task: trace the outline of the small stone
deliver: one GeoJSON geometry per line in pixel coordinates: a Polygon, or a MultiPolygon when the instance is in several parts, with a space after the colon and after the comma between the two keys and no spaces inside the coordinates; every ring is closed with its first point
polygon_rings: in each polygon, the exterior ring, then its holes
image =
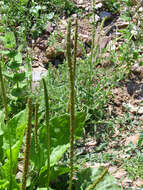
{"type": "Polygon", "coordinates": [[[89,12],[90,11],[90,7],[86,7],[85,10],[85,11],[89,12]]]}
{"type": "Polygon", "coordinates": [[[72,16],[73,18],[77,18],[77,14],[73,14],[72,16]]]}
{"type": "Polygon", "coordinates": [[[104,11],[101,11],[99,17],[100,15],[100,19],[103,20],[105,17],[106,19],[107,20],[112,20],[113,18],[112,14],[108,12],[104,11]]]}
{"type": "Polygon", "coordinates": [[[32,74],[32,78],[33,82],[37,82],[41,80],[43,76],[45,76],[47,73],[47,71],[44,72],[39,70],[37,71],[33,71],[32,74]]]}
{"type": "Polygon", "coordinates": [[[39,63],[38,62],[34,62],[34,64],[32,64],[32,67],[35,68],[39,66],[39,63]]]}
{"type": "Polygon", "coordinates": [[[102,3],[99,3],[95,5],[95,8],[96,10],[101,8],[102,7],[102,3]]]}
{"type": "Polygon", "coordinates": [[[139,12],[141,12],[142,14],[143,10],[143,7],[140,7],[138,11],[139,12]]]}
{"type": "Polygon", "coordinates": [[[78,4],[83,4],[84,2],[84,0],[79,0],[78,4]]]}

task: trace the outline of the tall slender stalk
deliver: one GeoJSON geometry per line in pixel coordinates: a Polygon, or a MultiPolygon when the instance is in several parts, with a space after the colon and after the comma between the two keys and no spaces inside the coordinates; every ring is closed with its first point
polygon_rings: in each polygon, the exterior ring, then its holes
{"type": "Polygon", "coordinates": [[[74,133],[75,117],[75,110],[74,93],[74,73],[72,61],[71,56],[71,21],[70,18],[68,22],[67,35],[67,46],[66,53],[68,65],[69,75],[69,80],[70,96],[69,94],[70,102],[69,100],[70,106],[70,162],[69,166],[70,164],[70,168],[69,185],[69,190],[72,190],[73,173],[73,164],[74,148],[74,133]]]}
{"type": "Polygon", "coordinates": [[[92,29],[92,38],[91,51],[91,61],[90,62],[91,66],[90,70],[91,69],[90,71],[92,71],[92,67],[94,55],[95,41],[95,0],[92,0],[92,14],[93,18],[92,29]]]}
{"type": "Polygon", "coordinates": [[[29,165],[30,152],[31,142],[31,134],[32,118],[32,99],[31,96],[28,100],[28,121],[26,135],[25,145],[24,158],[24,165],[23,169],[22,178],[21,190],[26,190],[26,183],[28,171],[29,165]]]}
{"type": "Polygon", "coordinates": [[[103,172],[93,183],[93,184],[88,187],[87,190],[94,190],[96,186],[103,178],[107,173],[108,171],[107,167],[103,172]]]}
{"type": "Polygon", "coordinates": [[[11,129],[8,123],[9,119],[8,114],[8,110],[7,103],[6,92],[4,83],[2,71],[1,62],[0,63],[0,81],[1,87],[2,99],[5,112],[5,118],[8,129],[8,138],[9,142],[10,158],[10,167],[9,165],[10,172],[9,170],[10,179],[9,190],[12,190],[13,189],[12,178],[12,170],[13,166],[12,161],[12,150],[11,135],[11,129]]]}
{"type": "Polygon", "coordinates": [[[8,121],[8,112],[7,103],[6,92],[4,84],[3,76],[2,72],[1,61],[0,64],[0,76],[1,90],[2,96],[3,104],[5,111],[5,120],[8,121]]]}
{"type": "Polygon", "coordinates": [[[76,65],[77,49],[77,45],[78,33],[78,21],[76,17],[75,28],[74,41],[74,51],[73,64],[73,74],[75,80],[76,65]]]}
{"type": "MultiPolygon", "coordinates": [[[[78,21],[76,17],[75,26],[74,41],[74,49],[73,58],[73,62],[72,67],[73,71],[74,83],[75,81],[75,77],[76,69],[76,65],[77,51],[77,47],[78,33],[78,21]]],[[[68,105],[67,110],[69,113],[70,107],[70,94],[69,96],[68,105]]]]}
{"type": "Polygon", "coordinates": [[[39,104],[38,106],[38,101],[37,99],[35,106],[35,120],[34,129],[34,133],[35,147],[35,151],[36,155],[38,152],[38,140],[37,136],[38,124],[38,112],[39,104]]]}
{"type": "Polygon", "coordinates": [[[41,79],[43,80],[44,90],[45,105],[45,117],[46,121],[47,133],[47,155],[48,167],[47,182],[47,190],[49,189],[50,177],[50,132],[49,117],[49,101],[47,88],[46,84],[45,79],[41,79]]]}
{"type": "Polygon", "coordinates": [[[89,58],[89,68],[90,66],[89,70],[90,68],[89,83],[89,92],[90,94],[92,84],[92,80],[93,66],[93,62],[95,55],[95,0],[92,0],[92,15],[93,19],[92,26],[92,39],[91,50],[91,54],[89,58]]]}

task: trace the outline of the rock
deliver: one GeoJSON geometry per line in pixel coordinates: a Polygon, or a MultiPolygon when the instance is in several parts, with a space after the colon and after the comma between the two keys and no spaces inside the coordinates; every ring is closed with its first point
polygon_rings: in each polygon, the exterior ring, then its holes
{"type": "Polygon", "coordinates": [[[78,3],[79,4],[83,4],[84,2],[84,0],[79,0],[78,3]]]}
{"type": "Polygon", "coordinates": [[[61,49],[59,48],[57,49],[53,46],[49,46],[46,50],[46,57],[49,59],[53,59],[59,56],[63,56],[64,54],[64,52],[58,49],[61,49]]]}
{"type": "Polygon", "coordinates": [[[131,69],[131,70],[134,74],[138,76],[139,79],[142,79],[143,77],[143,66],[139,66],[139,64],[137,63],[133,65],[131,69]]]}
{"type": "MultiPolygon", "coordinates": [[[[95,22],[97,22],[101,19],[100,18],[96,13],[95,15],[95,22]]],[[[89,23],[91,23],[91,25],[94,21],[93,17],[92,15],[89,19],[89,23]]]]}
{"type": "Polygon", "coordinates": [[[101,20],[104,20],[102,19],[106,18],[106,20],[113,20],[113,17],[111,13],[105,11],[101,11],[99,15],[101,20]]]}
{"type": "Polygon", "coordinates": [[[34,62],[34,64],[32,64],[33,69],[34,68],[39,67],[39,63],[38,62],[34,62]]]}
{"type": "Polygon", "coordinates": [[[95,5],[95,8],[96,10],[101,8],[103,6],[102,3],[99,3],[95,5]]]}
{"type": "Polygon", "coordinates": [[[34,82],[38,82],[43,78],[41,77],[46,76],[47,72],[47,70],[40,70],[39,68],[36,70],[33,69],[32,74],[32,81],[34,82]]]}

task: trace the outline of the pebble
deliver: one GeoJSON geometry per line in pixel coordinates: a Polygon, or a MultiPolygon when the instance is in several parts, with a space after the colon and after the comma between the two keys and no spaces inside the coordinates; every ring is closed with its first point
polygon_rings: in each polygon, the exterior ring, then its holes
{"type": "Polygon", "coordinates": [[[99,15],[101,20],[104,20],[102,19],[106,18],[106,20],[112,20],[113,18],[112,14],[108,12],[104,11],[101,11],[99,15]]]}
{"type": "Polygon", "coordinates": [[[95,8],[96,10],[101,8],[102,7],[102,3],[99,3],[95,5],[95,8]]]}
{"type": "Polygon", "coordinates": [[[38,82],[43,78],[41,77],[46,76],[47,71],[43,72],[44,71],[38,71],[40,70],[36,71],[33,71],[32,74],[32,78],[33,82],[38,82]]]}

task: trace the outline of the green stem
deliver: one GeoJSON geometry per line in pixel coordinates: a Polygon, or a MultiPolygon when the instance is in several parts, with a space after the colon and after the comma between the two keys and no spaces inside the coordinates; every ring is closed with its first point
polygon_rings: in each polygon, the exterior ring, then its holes
{"type": "Polygon", "coordinates": [[[75,24],[75,28],[74,41],[74,51],[73,64],[73,71],[74,73],[73,74],[75,80],[76,65],[77,49],[77,45],[78,33],[78,22],[77,18],[75,24]]]}
{"type": "Polygon", "coordinates": [[[75,117],[75,109],[74,92],[74,72],[72,63],[71,54],[71,21],[70,18],[68,22],[67,35],[67,49],[66,53],[68,65],[69,75],[69,82],[70,94],[69,98],[70,98],[69,104],[70,102],[70,162],[69,166],[70,164],[70,168],[69,185],[69,190],[72,190],[73,173],[73,164],[74,148],[74,133],[75,117]]]}
{"type": "Polygon", "coordinates": [[[92,71],[92,67],[94,54],[95,42],[95,0],[92,0],[92,12],[93,20],[92,27],[93,25],[92,30],[92,39],[91,52],[91,61],[90,62],[91,66],[90,71],[92,71]]]}
{"type": "Polygon", "coordinates": [[[2,96],[3,104],[5,111],[5,119],[8,123],[9,118],[8,120],[8,114],[7,101],[5,88],[4,83],[2,71],[1,62],[0,63],[0,76],[1,90],[2,96]]]}
{"type": "Polygon", "coordinates": [[[38,112],[39,104],[38,106],[38,101],[37,99],[35,106],[35,118],[34,131],[35,147],[35,152],[37,155],[38,151],[38,139],[37,135],[38,125],[38,112]]]}
{"type": "Polygon", "coordinates": [[[47,132],[47,155],[48,167],[47,171],[48,169],[47,180],[47,189],[49,189],[50,177],[50,132],[49,117],[49,101],[47,88],[46,84],[45,79],[41,79],[43,80],[44,90],[45,105],[45,112],[46,110],[45,115],[46,122],[47,132]]]}
{"type": "Polygon", "coordinates": [[[10,172],[9,170],[10,175],[10,179],[9,190],[12,190],[13,189],[12,178],[12,170],[13,166],[12,161],[12,150],[11,135],[11,129],[9,124],[8,123],[9,119],[8,112],[7,103],[6,92],[4,83],[2,71],[1,62],[0,63],[0,81],[1,87],[2,99],[5,112],[5,118],[8,129],[8,138],[9,142],[10,158],[10,168],[9,166],[10,172]]]}
{"type": "Polygon", "coordinates": [[[89,81],[89,94],[91,92],[92,80],[93,66],[94,53],[95,54],[94,52],[95,48],[95,0],[92,0],[92,15],[93,19],[92,28],[92,39],[91,50],[91,54],[89,58],[89,68],[90,66],[89,70],[90,68],[89,81]]]}
{"type": "Polygon", "coordinates": [[[93,184],[88,187],[87,190],[94,190],[96,186],[103,178],[107,173],[108,171],[107,167],[103,172],[93,183],[93,184]]]}
{"type": "Polygon", "coordinates": [[[26,135],[25,145],[24,158],[24,163],[23,172],[22,179],[21,190],[26,190],[26,183],[29,165],[30,154],[31,142],[31,135],[32,119],[32,98],[29,98],[28,101],[28,121],[26,135]]]}

